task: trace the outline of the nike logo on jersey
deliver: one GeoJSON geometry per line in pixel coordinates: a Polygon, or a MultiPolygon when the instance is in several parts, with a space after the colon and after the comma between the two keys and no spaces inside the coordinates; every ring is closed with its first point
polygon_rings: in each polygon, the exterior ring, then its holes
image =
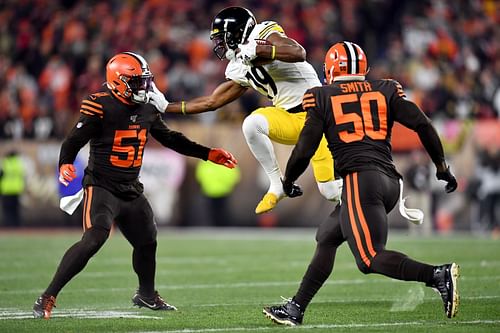
{"type": "Polygon", "coordinates": [[[80,128],[84,125],[83,124],[82,122],[78,122],[76,126],[76,128],[80,128]]]}

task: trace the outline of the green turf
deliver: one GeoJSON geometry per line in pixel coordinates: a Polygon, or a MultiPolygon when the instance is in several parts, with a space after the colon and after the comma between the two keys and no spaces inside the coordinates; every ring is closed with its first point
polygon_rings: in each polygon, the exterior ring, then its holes
{"type": "Polygon", "coordinates": [[[163,297],[180,309],[176,312],[161,313],[132,307],[130,299],[137,285],[137,281],[130,264],[131,248],[119,233],[114,234],[101,251],[92,259],[83,272],[67,285],[60,294],[51,320],[36,320],[31,318],[31,308],[35,299],[48,284],[64,251],[81,236],[78,232],[60,233],[3,233],[0,237],[0,332],[259,332],[283,332],[291,329],[296,332],[500,332],[500,241],[461,235],[443,237],[423,238],[395,235],[390,238],[388,248],[399,250],[418,260],[438,264],[455,261],[461,265],[460,289],[461,303],[457,317],[452,319],[445,318],[441,299],[435,292],[419,283],[398,281],[375,275],[363,275],[357,269],[348,248],[344,245],[338,252],[334,273],[309,306],[302,327],[283,328],[267,320],[261,312],[263,305],[281,303],[280,296],[292,296],[296,290],[314,249],[314,230],[262,230],[258,232],[247,229],[231,231],[198,231],[166,230],[160,233],[157,264],[157,287],[163,297]]]}

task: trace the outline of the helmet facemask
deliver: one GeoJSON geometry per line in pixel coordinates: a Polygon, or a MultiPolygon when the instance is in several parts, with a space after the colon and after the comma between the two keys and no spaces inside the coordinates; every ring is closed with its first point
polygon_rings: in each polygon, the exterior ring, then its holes
{"type": "Polygon", "coordinates": [[[130,91],[130,98],[132,102],[139,103],[148,103],[149,98],[147,93],[153,90],[152,85],[153,80],[153,76],[150,72],[149,74],[144,74],[140,76],[134,76],[128,79],[128,81],[124,81],[128,88],[127,91],[130,91]]]}
{"type": "Polygon", "coordinates": [[[219,33],[217,34],[212,36],[211,38],[213,42],[214,46],[213,50],[214,52],[220,60],[224,59],[226,53],[228,49],[226,45],[225,38],[225,34],[223,33],[219,33]]]}

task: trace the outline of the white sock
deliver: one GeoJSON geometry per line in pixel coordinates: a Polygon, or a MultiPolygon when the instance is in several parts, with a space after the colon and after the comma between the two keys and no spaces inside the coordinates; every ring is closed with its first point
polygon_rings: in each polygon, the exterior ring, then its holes
{"type": "Polygon", "coordinates": [[[243,121],[242,129],[247,143],[251,151],[266,173],[270,182],[270,186],[268,191],[278,195],[279,196],[283,194],[281,179],[282,175],[274,152],[274,148],[269,136],[269,125],[265,116],[258,114],[251,114],[243,121]]]}

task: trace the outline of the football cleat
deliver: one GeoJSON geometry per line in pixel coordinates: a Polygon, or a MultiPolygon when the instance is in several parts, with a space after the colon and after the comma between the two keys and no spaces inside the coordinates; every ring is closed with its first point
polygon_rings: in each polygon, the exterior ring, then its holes
{"type": "Polygon", "coordinates": [[[153,295],[154,296],[148,297],[141,295],[138,290],[134,296],[133,295],[132,301],[134,306],[142,307],[146,307],[152,310],[157,310],[174,311],[178,309],[175,306],[171,305],[164,301],[156,290],[153,295]]]}
{"type": "Polygon", "coordinates": [[[33,308],[33,312],[34,318],[37,318],[50,319],[52,310],[55,305],[56,297],[45,294],[42,294],[36,301],[34,304],[33,308]]]}
{"type": "Polygon", "coordinates": [[[264,196],[257,206],[255,210],[255,214],[260,214],[268,212],[275,208],[278,202],[283,198],[284,198],[284,195],[279,196],[273,193],[269,192],[264,195],[264,196]]]}
{"type": "Polygon", "coordinates": [[[458,310],[459,302],[459,294],[458,290],[457,281],[459,277],[459,267],[456,263],[446,264],[447,265],[437,266],[434,269],[433,278],[433,282],[427,286],[431,287],[435,290],[440,294],[444,304],[444,309],[447,317],[451,318],[455,316],[458,310]]]}
{"type": "Polygon", "coordinates": [[[296,326],[302,324],[304,312],[301,310],[300,305],[296,303],[293,299],[283,299],[287,301],[285,304],[267,307],[264,307],[263,312],[267,318],[269,318],[274,322],[278,324],[292,326],[296,326]]]}

